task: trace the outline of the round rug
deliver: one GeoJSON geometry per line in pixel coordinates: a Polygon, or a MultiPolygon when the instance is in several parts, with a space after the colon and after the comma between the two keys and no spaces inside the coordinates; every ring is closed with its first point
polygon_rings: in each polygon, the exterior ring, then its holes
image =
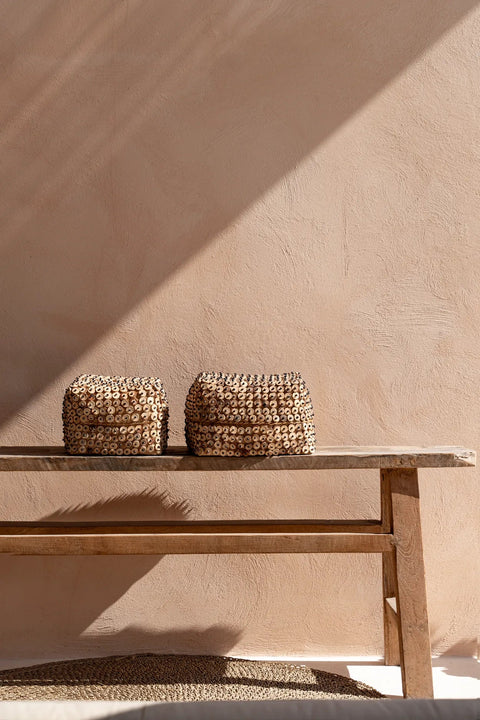
{"type": "Polygon", "coordinates": [[[138,654],[56,662],[9,670],[0,671],[0,700],[123,700],[184,702],[188,701],[300,699],[379,698],[384,697],[372,688],[360,682],[338,675],[284,662],[271,662],[210,656],[138,654]]]}

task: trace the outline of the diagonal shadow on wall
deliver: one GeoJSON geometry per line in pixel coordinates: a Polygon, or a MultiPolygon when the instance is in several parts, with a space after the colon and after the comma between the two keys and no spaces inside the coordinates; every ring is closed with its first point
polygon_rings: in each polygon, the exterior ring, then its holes
{"type": "Polygon", "coordinates": [[[476,5],[476,0],[403,0],[399,4],[382,0],[309,0],[305,2],[243,0],[239,2],[183,0],[176,2],[140,0],[67,3],[59,0],[23,3],[5,2],[0,6],[3,88],[0,143],[2,157],[0,205],[1,310],[0,325],[3,349],[0,377],[0,421],[5,421],[72,363],[138,303],[317,146],[476,5]]]}
{"type": "MultiPolygon", "coordinates": [[[[0,597],[0,635],[4,656],[28,659],[54,656],[64,657],[66,643],[79,655],[91,656],[126,652],[125,648],[143,651],[192,653],[196,651],[218,654],[228,653],[242,635],[236,627],[219,624],[202,629],[191,625],[192,617],[185,617],[184,628],[158,632],[146,629],[145,625],[161,626],[162,608],[167,598],[171,600],[168,589],[160,583],[150,608],[136,607],[127,625],[121,629],[110,630],[107,625],[89,635],[88,628],[135,584],[153,570],[164,556],[60,557],[0,557],[3,592],[0,597]]],[[[122,493],[104,500],[62,508],[38,519],[43,523],[112,523],[160,521],[186,520],[192,511],[188,501],[174,501],[168,494],[151,488],[133,493],[122,493]]],[[[189,578],[181,578],[176,574],[175,584],[188,597],[189,578]]]]}

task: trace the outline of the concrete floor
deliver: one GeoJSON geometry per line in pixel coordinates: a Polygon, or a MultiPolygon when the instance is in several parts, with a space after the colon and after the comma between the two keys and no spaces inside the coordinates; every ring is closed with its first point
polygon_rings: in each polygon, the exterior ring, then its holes
{"type": "MultiPolygon", "coordinates": [[[[480,698],[480,663],[474,658],[468,658],[449,656],[433,658],[433,681],[435,698],[480,698]]],[[[303,662],[311,667],[346,676],[366,683],[388,697],[395,698],[402,697],[402,690],[400,668],[395,666],[385,666],[382,660],[374,661],[370,658],[357,658],[349,660],[318,660],[314,662],[303,662]]]]}
{"type": "MultiPolygon", "coordinates": [[[[302,665],[346,676],[366,683],[390,698],[402,698],[400,667],[383,666],[383,660],[369,657],[361,658],[318,658],[310,660],[303,658],[290,657],[286,658],[271,658],[266,656],[254,658],[260,660],[281,660],[302,665]]],[[[450,656],[442,656],[433,659],[433,677],[435,698],[480,698],[480,662],[473,658],[469,658],[450,656]]],[[[39,661],[31,661],[24,660],[16,662],[6,661],[0,661],[0,669],[4,669],[35,664],[39,661]]]]}

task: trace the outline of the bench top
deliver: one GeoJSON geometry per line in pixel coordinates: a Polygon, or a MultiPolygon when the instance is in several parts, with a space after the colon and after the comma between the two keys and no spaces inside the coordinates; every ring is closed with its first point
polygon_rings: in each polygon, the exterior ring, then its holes
{"type": "Polygon", "coordinates": [[[15,446],[11,447],[0,447],[0,471],[220,471],[243,470],[306,470],[327,469],[468,467],[475,466],[476,454],[474,450],[453,446],[429,447],[360,447],[318,447],[313,455],[291,455],[243,457],[226,457],[196,456],[189,453],[186,447],[169,447],[165,455],[149,456],[117,456],[69,455],[65,453],[63,446],[53,447],[31,446],[15,446]]]}

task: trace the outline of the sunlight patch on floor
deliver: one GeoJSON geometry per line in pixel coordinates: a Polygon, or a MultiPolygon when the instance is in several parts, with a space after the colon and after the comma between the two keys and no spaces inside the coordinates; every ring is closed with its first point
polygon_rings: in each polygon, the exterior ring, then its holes
{"type": "MultiPolygon", "coordinates": [[[[302,664],[317,669],[346,676],[365,683],[371,686],[386,696],[394,698],[402,697],[402,689],[400,668],[396,666],[385,666],[381,658],[364,657],[348,658],[331,658],[303,659],[302,658],[281,658],[284,661],[302,664]]],[[[480,663],[475,658],[448,656],[432,658],[433,672],[434,694],[436,699],[447,698],[480,698],[480,663]]],[[[274,660],[279,658],[262,657],[257,659],[274,660]]]]}

